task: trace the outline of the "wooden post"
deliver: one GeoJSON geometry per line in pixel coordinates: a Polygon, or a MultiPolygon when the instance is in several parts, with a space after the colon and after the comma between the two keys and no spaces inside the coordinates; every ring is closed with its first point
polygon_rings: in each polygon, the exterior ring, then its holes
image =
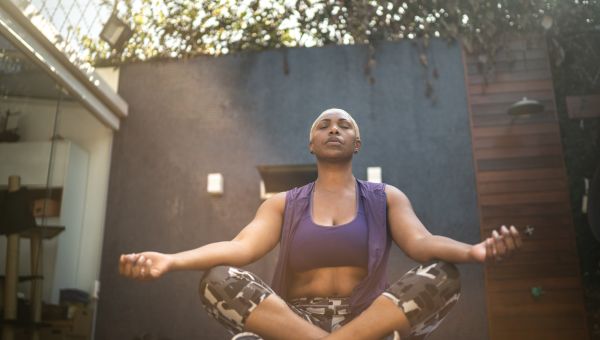
{"type": "Polygon", "coordinates": [[[38,278],[40,270],[40,264],[42,257],[43,250],[42,243],[42,235],[37,232],[33,232],[30,239],[31,273],[32,277],[31,286],[31,317],[34,324],[34,329],[32,333],[32,340],[36,340],[39,339],[39,334],[38,327],[41,321],[42,307],[42,278],[38,278]]]}
{"type": "Polygon", "coordinates": [[[34,328],[31,340],[35,340],[39,339],[39,324],[41,323],[42,307],[42,289],[43,279],[38,276],[40,272],[40,263],[43,257],[42,236],[39,232],[33,232],[30,240],[31,254],[31,274],[33,277],[31,283],[31,303],[32,307],[31,312],[32,321],[34,324],[34,328]]]}
{"type": "MultiPolygon", "coordinates": [[[[16,321],[17,317],[17,294],[19,255],[19,233],[15,233],[7,235],[7,244],[6,267],[5,278],[4,301],[4,321],[16,321]]],[[[2,334],[2,339],[10,340],[14,340],[14,325],[5,322],[2,334]]],[[[8,180],[8,192],[14,192],[20,189],[20,176],[10,176],[8,180]]]]}

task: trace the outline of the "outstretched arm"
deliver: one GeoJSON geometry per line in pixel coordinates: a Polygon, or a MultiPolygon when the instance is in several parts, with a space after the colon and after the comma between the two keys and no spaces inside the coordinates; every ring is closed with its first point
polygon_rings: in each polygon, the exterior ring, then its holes
{"type": "Polygon", "coordinates": [[[219,265],[243,266],[252,263],[266,254],[276,246],[280,237],[285,201],[285,193],[280,193],[265,201],[259,208],[255,217],[233,240],[208,244],[195,249],[174,254],[166,254],[155,252],[146,252],[134,254],[121,255],[119,263],[119,270],[122,275],[130,278],[144,280],[157,278],[170,271],[181,270],[204,270],[219,265]]]}
{"type": "Polygon", "coordinates": [[[456,263],[472,262],[500,261],[505,257],[511,255],[514,250],[520,248],[522,242],[517,230],[513,225],[509,228],[502,226],[499,232],[495,230],[485,241],[472,245],[460,242],[443,236],[433,235],[428,231],[415,214],[407,196],[395,187],[387,185],[386,190],[388,209],[388,219],[393,239],[398,246],[411,258],[419,262],[425,262],[435,259],[456,263]]]}

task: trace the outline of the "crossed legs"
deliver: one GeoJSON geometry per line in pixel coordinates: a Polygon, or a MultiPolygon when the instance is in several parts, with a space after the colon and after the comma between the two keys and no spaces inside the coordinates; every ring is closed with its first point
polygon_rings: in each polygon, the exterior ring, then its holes
{"type": "Polygon", "coordinates": [[[271,295],[252,312],[246,321],[245,330],[257,334],[266,339],[328,339],[332,340],[339,339],[380,339],[392,333],[397,329],[402,333],[407,334],[410,328],[408,321],[404,315],[393,302],[386,298],[381,296],[366,310],[348,324],[331,333],[327,332],[296,315],[282,299],[275,295],[271,295]],[[383,319],[381,315],[387,315],[383,319]]]}
{"type": "Polygon", "coordinates": [[[420,339],[435,329],[458,299],[460,288],[458,271],[454,265],[443,262],[435,262],[428,265],[413,268],[392,285],[355,319],[330,334],[313,324],[309,316],[287,303],[274,293],[271,288],[254,275],[246,271],[231,267],[216,267],[205,273],[200,285],[200,296],[207,310],[232,333],[248,331],[258,334],[267,339],[381,339],[395,330],[399,331],[403,339],[420,339]]]}
{"type": "Polygon", "coordinates": [[[279,296],[273,294],[268,297],[248,316],[245,326],[245,330],[258,334],[265,339],[321,339],[326,337],[329,333],[297,315],[279,296]]]}

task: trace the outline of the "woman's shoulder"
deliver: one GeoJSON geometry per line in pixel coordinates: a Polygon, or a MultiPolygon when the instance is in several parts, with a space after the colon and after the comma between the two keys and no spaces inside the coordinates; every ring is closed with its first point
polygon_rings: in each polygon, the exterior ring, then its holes
{"type": "Polygon", "coordinates": [[[280,192],[268,198],[262,203],[261,208],[278,212],[279,213],[283,213],[285,207],[286,201],[286,192],[280,192]]]}
{"type": "Polygon", "coordinates": [[[390,184],[384,183],[378,183],[358,180],[363,186],[363,187],[377,194],[384,195],[388,204],[391,200],[393,202],[398,201],[402,202],[408,200],[407,196],[401,190],[394,186],[390,184]]]}
{"type": "Polygon", "coordinates": [[[309,197],[313,187],[314,187],[314,182],[311,182],[303,186],[293,188],[285,192],[285,197],[286,195],[287,200],[294,199],[298,199],[307,198],[309,197]]]}
{"type": "Polygon", "coordinates": [[[385,194],[387,184],[385,183],[381,183],[365,181],[363,180],[357,179],[357,180],[363,191],[368,191],[372,192],[385,194]]]}
{"type": "Polygon", "coordinates": [[[386,197],[388,204],[393,203],[404,204],[408,203],[410,205],[409,200],[406,194],[396,187],[388,184],[386,184],[385,189],[386,197]]]}

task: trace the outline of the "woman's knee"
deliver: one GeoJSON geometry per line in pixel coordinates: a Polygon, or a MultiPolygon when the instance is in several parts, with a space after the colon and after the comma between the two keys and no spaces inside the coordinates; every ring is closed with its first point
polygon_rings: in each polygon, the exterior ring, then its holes
{"type": "Polygon", "coordinates": [[[443,282],[448,294],[460,294],[461,283],[460,280],[460,272],[455,264],[443,261],[436,261],[434,269],[440,272],[444,275],[440,281],[443,282]]]}
{"type": "Polygon", "coordinates": [[[404,313],[409,321],[413,333],[425,329],[434,329],[456,303],[460,295],[460,272],[454,264],[442,261],[436,261],[413,268],[386,290],[383,295],[391,299],[404,313]]]}
{"type": "Polygon", "coordinates": [[[218,302],[223,300],[227,295],[223,293],[228,283],[230,275],[229,272],[231,267],[227,266],[217,266],[205,271],[199,283],[199,294],[202,302],[205,307],[211,306],[215,306],[218,302]]]}
{"type": "Polygon", "coordinates": [[[218,266],[206,271],[200,281],[199,288],[200,298],[207,312],[233,332],[238,332],[242,330],[246,319],[252,310],[268,296],[273,293],[272,289],[259,278],[255,275],[249,272],[238,268],[227,266],[218,266]]]}
{"type": "Polygon", "coordinates": [[[210,300],[213,304],[215,299],[224,299],[228,300],[237,298],[256,299],[255,294],[263,295],[267,293],[273,293],[272,289],[257,276],[250,272],[239,268],[228,266],[216,266],[206,271],[202,277],[199,284],[199,292],[201,297],[210,300]]]}
{"type": "Polygon", "coordinates": [[[218,284],[225,281],[230,276],[229,271],[234,267],[226,266],[215,266],[205,271],[200,281],[200,289],[205,286],[211,284],[218,284]]]}
{"type": "MultiPolygon", "coordinates": [[[[407,274],[411,274],[418,279],[416,280],[427,286],[434,285],[438,291],[452,295],[460,293],[460,272],[456,265],[449,262],[439,260],[437,261],[433,261],[416,267],[410,270],[407,274]]],[[[433,289],[430,286],[429,289],[433,289]]]]}

